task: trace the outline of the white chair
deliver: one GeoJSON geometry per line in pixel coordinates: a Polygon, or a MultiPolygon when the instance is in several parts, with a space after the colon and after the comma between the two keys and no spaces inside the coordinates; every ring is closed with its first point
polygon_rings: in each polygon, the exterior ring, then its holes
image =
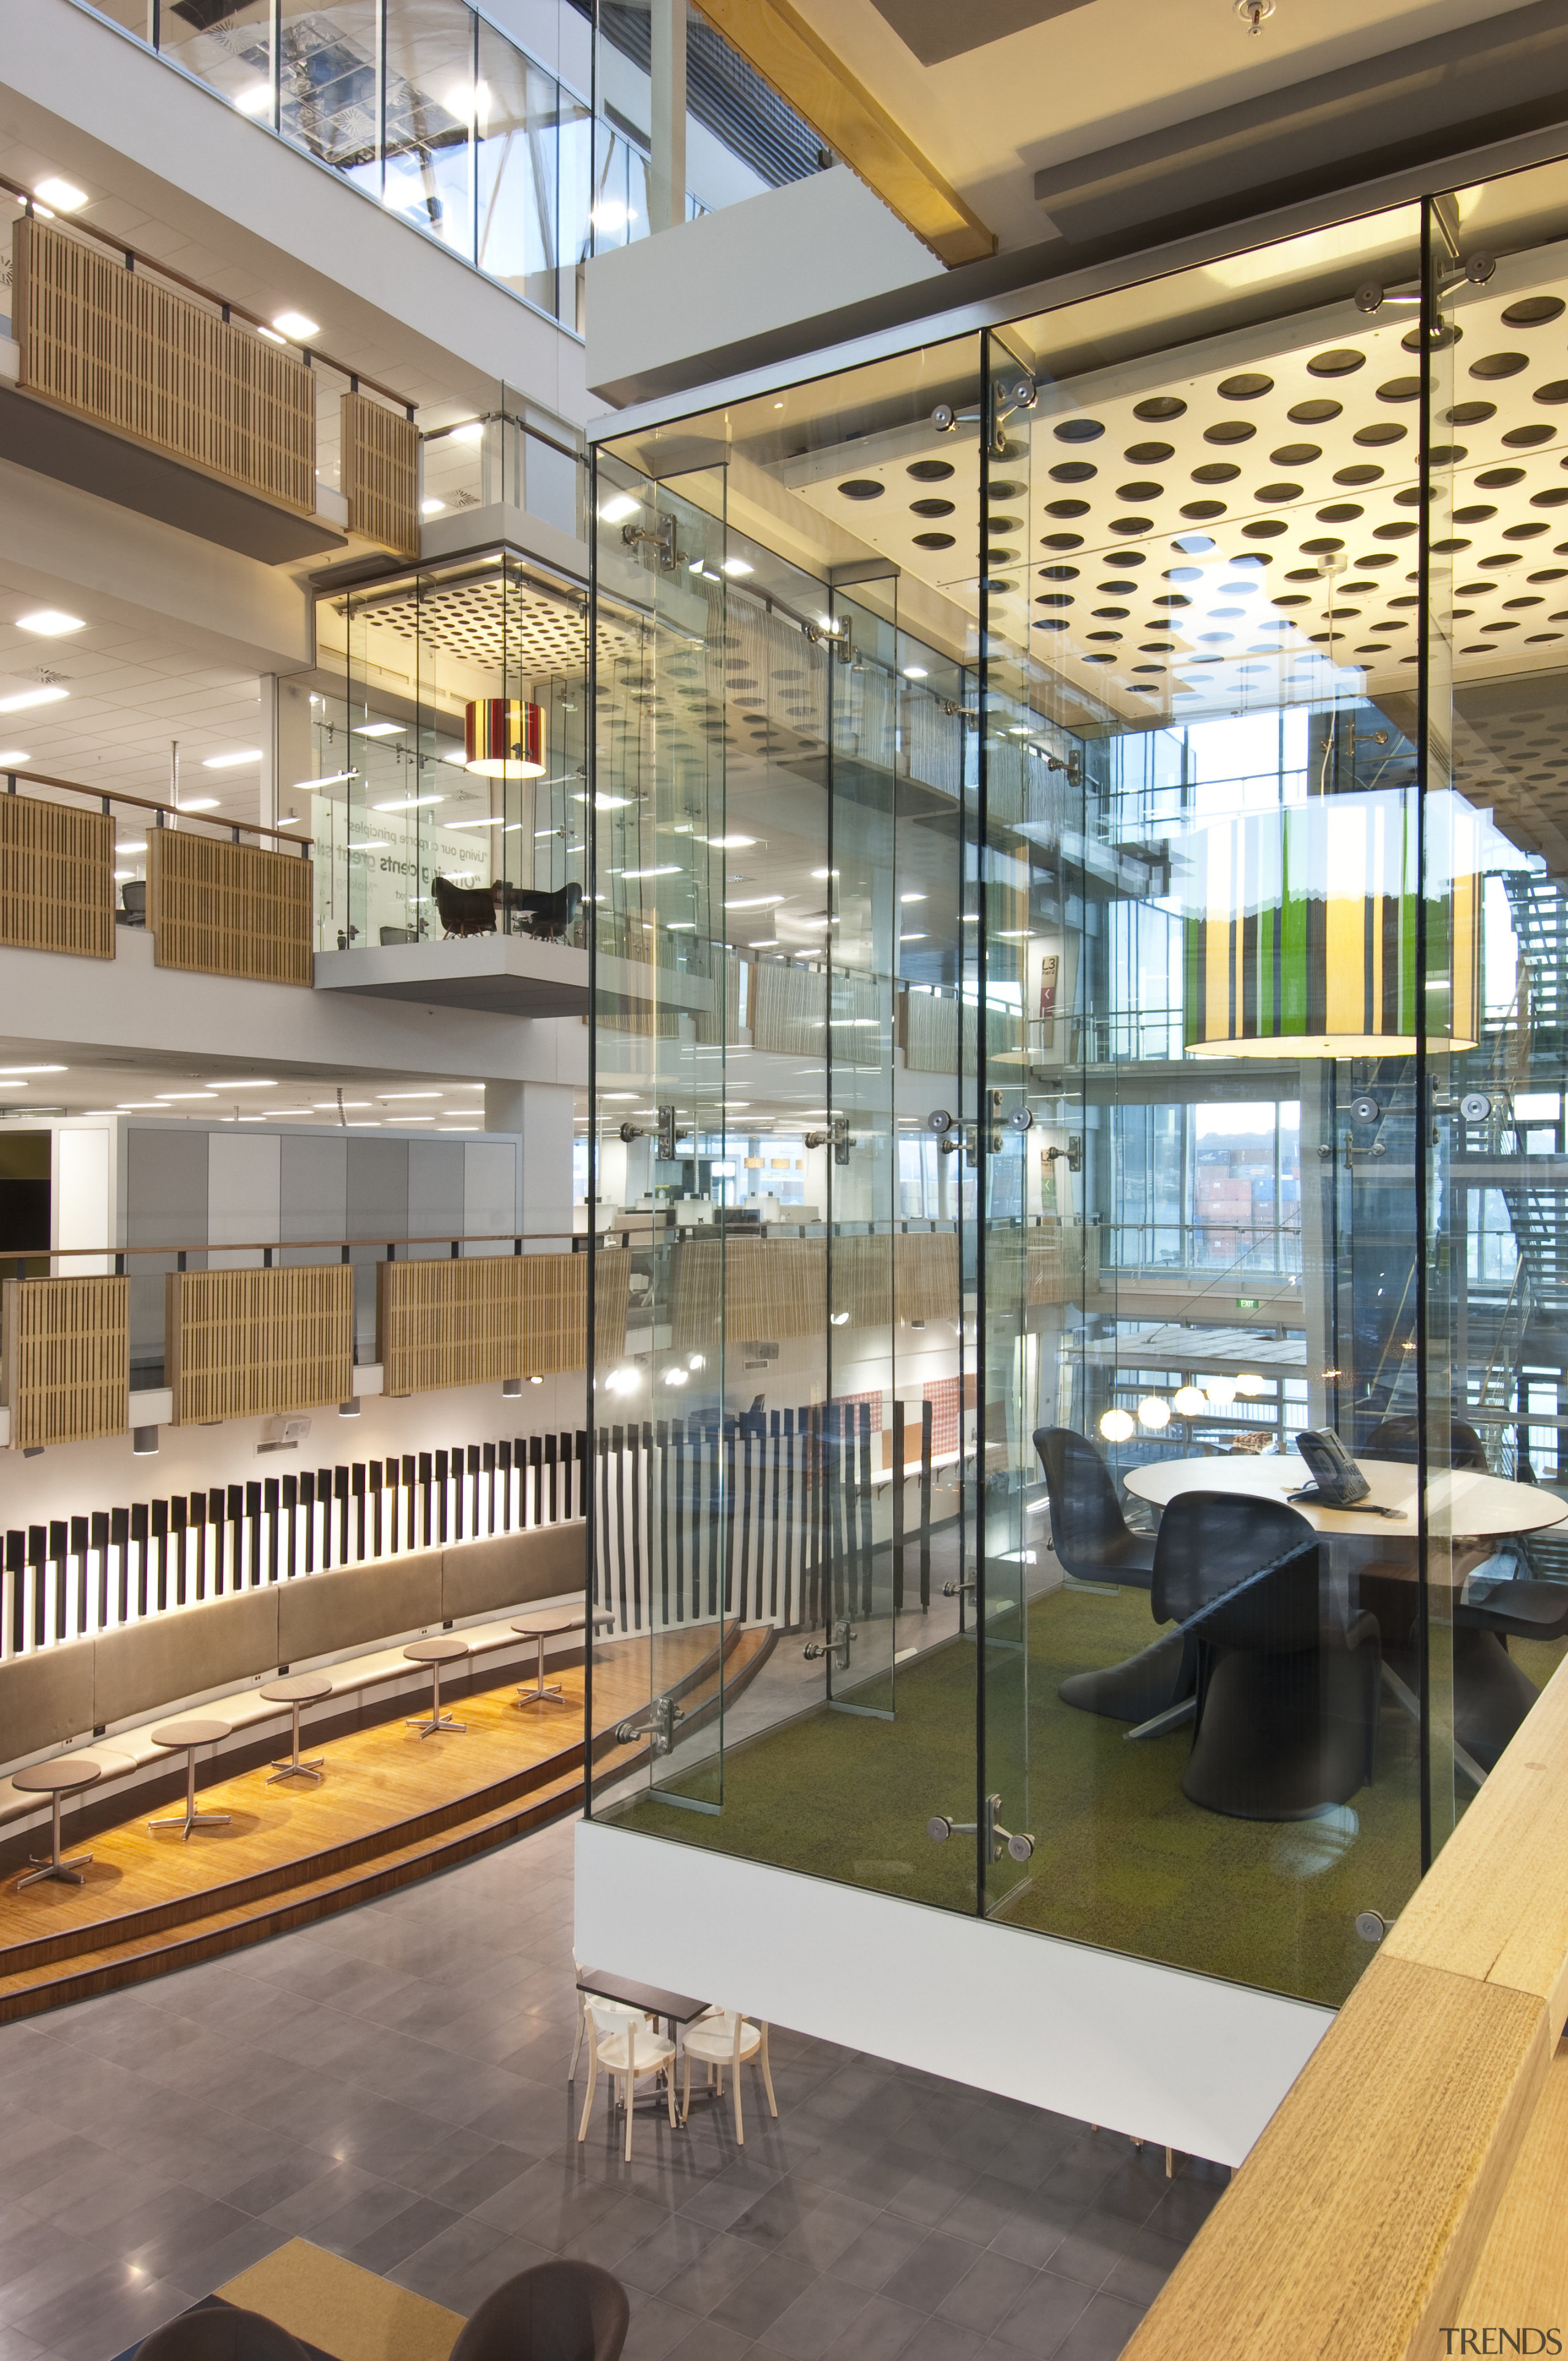
{"type": "MultiPolygon", "coordinates": [[[[568,2072],[568,2083],[574,2081],[587,2024],[590,1997],[579,1987],[576,1992],[577,2021],[576,2038],[568,2072]]],[[[637,2022],[657,2028],[657,2019],[648,2016],[625,2004],[597,1999],[591,2004],[603,2015],[614,2015],[635,2018],[637,2022]]],[[[579,1976],[583,1971],[582,1965],[575,1960],[574,1966],[579,1976]]]]}
{"type": "Polygon", "coordinates": [[[776,2119],[778,2111],[770,2072],[767,2024],[753,2025],[736,2013],[714,2009],[695,2022],[685,2033],[682,2117],[685,2123],[689,2108],[691,2064],[694,2058],[707,2066],[710,2085],[717,2072],[718,2092],[722,2096],[724,2070],[728,2066],[732,2071],[737,2144],[744,2145],[740,2067],[750,2061],[760,2066],[771,2114],[776,2119]]]}
{"type": "Polygon", "coordinates": [[[619,2007],[589,1998],[587,2013],[592,2021],[589,2079],[578,2136],[579,2144],[586,2139],[598,2070],[602,2067],[609,2077],[611,2112],[619,2097],[624,2103],[626,2118],[625,2159],[630,2162],[634,2092],[638,2081],[663,2076],[671,2128],[677,2127],[674,2100],[675,2043],[648,2026],[645,2020],[619,2007]]]}

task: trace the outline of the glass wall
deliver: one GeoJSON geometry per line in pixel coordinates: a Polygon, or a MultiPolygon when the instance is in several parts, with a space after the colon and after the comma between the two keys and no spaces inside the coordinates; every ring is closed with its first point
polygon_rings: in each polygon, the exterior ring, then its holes
{"type": "Polygon", "coordinates": [[[598,1253],[630,1257],[628,1344],[598,1365],[593,1583],[646,1623],[647,1702],[603,1767],[597,1808],[639,1828],[1319,2001],[1338,2002],[1369,1955],[1356,1918],[1395,1916],[1568,1645],[1568,1499],[1556,1458],[1568,1336],[1556,1290],[1564,1166],[1556,703],[1567,610],[1553,611],[1552,511],[1568,179],[1551,170],[1382,215],[598,445],[595,777],[596,1094],[588,1180],[598,1253]]]}
{"type": "MultiPolygon", "coordinates": [[[[262,123],[558,321],[582,333],[581,265],[591,254],[648,235],[649,42],[646,5],[605,8],[602,62],[594,60],[593,9],[566,0],[557,8],[562,70],[552,71],[461,0],[240,0],[240,5],[159,6],[156,0],[103,0],[101,12],[262,123]],[[597,126],[590,96],[597,77],[609,86],[597,126]]],[[[689,39],[688,216],[802,177],[833,159],[808,128],[694,8],[689,39]]]]}
{"type": "Polygon", "coordinates": [[[342,950],[439,941],[449,934],[529,931],[540,922],[532,896],[578,891],[559,914],[567,938],[579,928],[587,835],[587,708],[585,604],[582,593],[515,553],[500,549],[322,598],[316,606],[319,670],[342,686],[312,694],[288,753],[296,779],[280,789],[280,811],[313,839],[317,950],[342,950]],[[500,708],[511,730],[527,729],[514,715],[535,708],[537,740],[516,760],[506,750],[484,770],[470,769],[469,714],[500,708]]]}

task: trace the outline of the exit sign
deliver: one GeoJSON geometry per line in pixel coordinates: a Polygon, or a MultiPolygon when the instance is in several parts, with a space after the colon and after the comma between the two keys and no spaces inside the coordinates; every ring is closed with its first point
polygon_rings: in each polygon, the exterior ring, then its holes
{"type": "Polygon", "coordinates": [[[1235,1309],[1253,1312],[1261,1309],[1261,1299],[1242,1298],[1236,1299],[1235,1309]]]}

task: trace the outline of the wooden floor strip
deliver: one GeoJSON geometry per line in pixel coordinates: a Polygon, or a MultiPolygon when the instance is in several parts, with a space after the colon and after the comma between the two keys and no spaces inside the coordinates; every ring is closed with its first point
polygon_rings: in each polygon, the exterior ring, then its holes
{"type": "MultiPolygon", "coordinates": [[[[16,1894],[13,1879],[0,1896],[0,2023],[138,1982],[320,1918],[469,1858],[576,1806],[582,1794],[582,1674],[563,1673],[565,1706],[518,1709],[514,1685],[456,1698],[450,1709],[466,1730],[423,1740],[400,1720],[301,1751],[325,1758],[323,1782],[269,1786],[264,1769],[198,1791],[201,1809],[231,1812],[228,1829],[151,1832],[140,1817],[93,1837],[93,1865],[82,1887],[50,1882],[16,1894]]],[[[731,1696],[762,1664],[773,1632],[751,1628],[727,1635],[722,1665],[713,1632],[684,1634],[685,1650],[660,1655],[663,1678],[679,1677],[690,1721],[697,1722],[720,1688],[731,1696]]],[[[618,1750],[613,1730],[649,1701],[647,1648],[628,1642],[595,1664],[596,1769],[632,1770],[646,1755],[640,1740],[618,1750]]]]}

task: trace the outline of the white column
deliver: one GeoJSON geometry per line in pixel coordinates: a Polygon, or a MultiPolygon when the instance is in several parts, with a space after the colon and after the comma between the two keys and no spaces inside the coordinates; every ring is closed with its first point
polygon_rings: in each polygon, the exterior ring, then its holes
{"type": "Polygon", "coordinates": [[[276,826],[279,807],[278,787],[279,739],[278,718],[278,680],[276,675],[263,675],[258,678],[259,739],[262,759],[259,766],[258,822],[267,827],[276,826]]]}
{"type": "Polygon", "coordinates": [[[651,111],[650,229],[654,233],[682,224],[685,216],[686,53],[686,0],[651,0],[651,111]]]}

